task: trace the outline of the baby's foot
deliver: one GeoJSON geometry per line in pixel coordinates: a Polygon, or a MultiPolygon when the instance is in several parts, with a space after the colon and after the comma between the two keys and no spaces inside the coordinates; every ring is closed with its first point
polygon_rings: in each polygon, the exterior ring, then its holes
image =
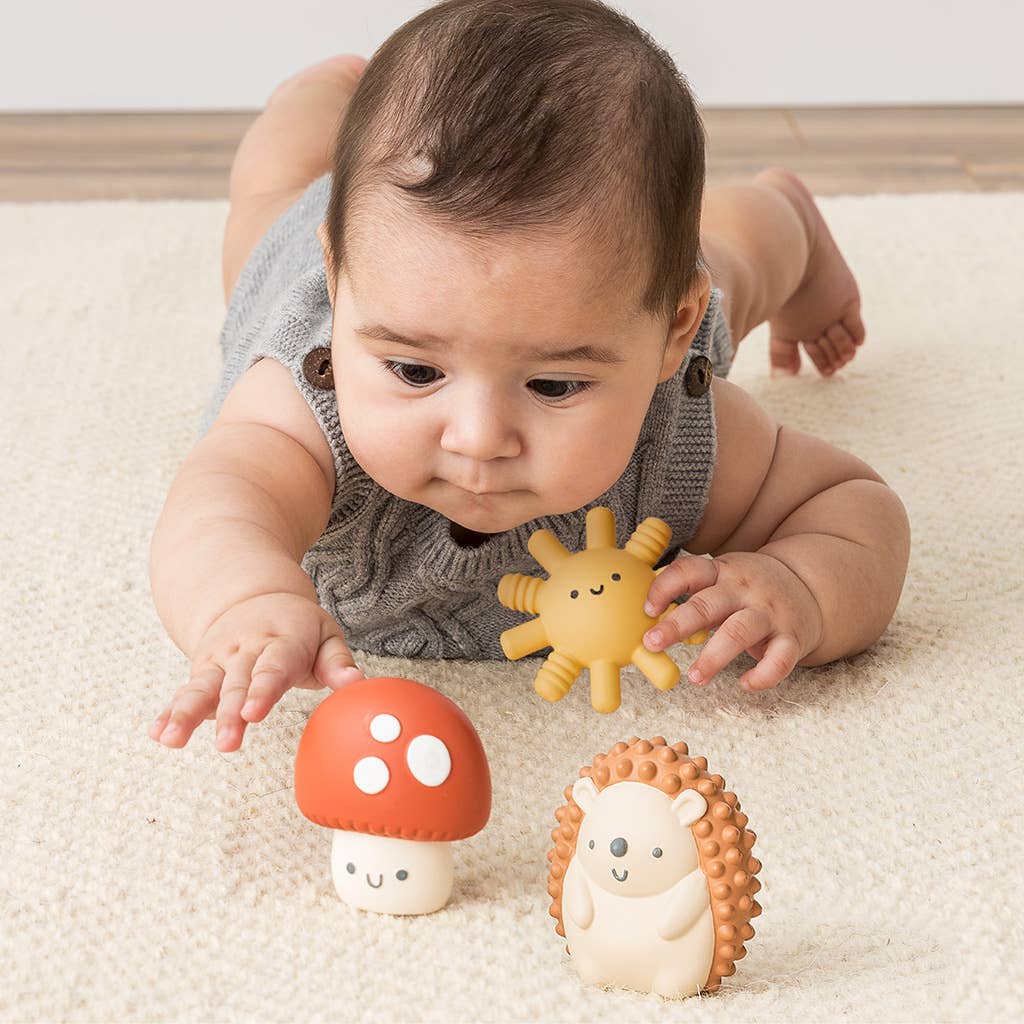
{"type": "Polygon", "coordinates": [[[807,228],[810,248],[807,266],[803,278],[794,293],[770,321],[770,359],[772,375],[796,375],[802,362],[798,348],[801,343],[821,374],[829,376],[852,359],[866,336],[860,313],[860,294],[855,280],[812,196],[799,177],[783,168],[768,168],[757,175],[754,181],[773,187],[784,194],[797,210],[807,228]]]}

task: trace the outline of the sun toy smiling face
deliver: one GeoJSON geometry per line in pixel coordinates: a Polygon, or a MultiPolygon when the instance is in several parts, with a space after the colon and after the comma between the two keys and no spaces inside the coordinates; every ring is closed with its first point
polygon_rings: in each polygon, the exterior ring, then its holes
{"type": "MultiPolygon", "coordinates": [[[[505,655],[513,661],[549,645],[554,648],[535,678],[535,688],[543,698],[554,701],[562,698],[585,666],[590,672],[592,705],[601,712],[611,712],[620,705],[620,668],[633,662],[659,689],[668,690],[681,678],[679,668],[665,652],[649,652],[641,641],[646,630],[677,607],[672,602],[659,617],[650,617],[643,610],[643,604],[658,572],[651,568],[668,546],[672,529],[656,516],[643,520],[622,550],[616,547],[614,513],[607,507],[599,506],[589,510],[586,518],[587,542],[585,550],[571,554],[549,529],[535,530],[528,543],[530,552],[550,575],[547,580],[520,574],[506,574],[499,583],[497,599],[506,607],[535,614],[539,617],[503,632],[500,638],[505,655]]],[[[684,642],[701,644],[708,634],[702,631],[684,642]]]]}
{"type": "Polygon", "coordinates": [[[582,662],[599,658],[610,659],[621,665],[630,663],[636,635],[641,635],[653,620],[643,612],[643,603],[656,575],[650,566],[621,548],[588,548],[558,563],[551,571],[547,582],[538,594],[538,611],[547,628],[549,643],[557,650],[582,662]]]}

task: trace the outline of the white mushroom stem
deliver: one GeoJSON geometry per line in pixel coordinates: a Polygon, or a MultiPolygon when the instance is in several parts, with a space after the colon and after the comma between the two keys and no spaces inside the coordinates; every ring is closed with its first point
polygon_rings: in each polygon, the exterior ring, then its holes
{"type": "Polygon", "coordinates": [[[451,843],[408,840],[333,829],[331,861],[332,877],[340,899],[354,907],[374,912],[400,915],[425,914],[438,910],[448,902],[453,887],[454,867],[451,843]]]}

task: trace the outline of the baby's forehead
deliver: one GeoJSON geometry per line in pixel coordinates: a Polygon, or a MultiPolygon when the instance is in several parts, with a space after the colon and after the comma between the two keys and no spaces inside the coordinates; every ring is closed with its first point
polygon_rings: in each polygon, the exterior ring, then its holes
{"type": "Polygon", "coordinates": [[[465,350],[488,354],[499,362],[542,364],[562,371],[581,366],[610,373],[639,361],[649,362],[651,321],[608,312],[608,302],[599,310],[586,306],[573,308],[576,321],[553,299],[549,308],[541,307],[527,289],[516,293],[511,311],[506,291],[490,298],[485,290],[449,289],[419,300],[403,291],[392,275],[382,282],[370,283],[363,267],[362,287],[353,288],[351,280],[347,286],[346,315],[354,332],[363,338],[415,348],[425,358],[465,350]],[[534,307],[525,315],[522,306],[534,307]]]}
{"type": "Polygon", "coordinates": [[[637,335],[651,333],[653,325],[625,289],[613,289],[596,297],[575,293],[566,282],[538,279],[528,272],[498,273],[492,281],[483,274],[471,279],[468,274],[436,264],[432,273],[417,273],[399,263],[386,267],[365,261],[339,278],[339,296],[344,292],[349,317],[357,332],[384,341],[425,341],[439,348],[460,339],[501,339],[505,349],[535,360],[559,351],[567,359],[569,351],[582,350],[574,356],[604,363],[628,362],[638,354],[637,335]]]}
{"type": "Polygon", "coordinates": [[[383,288],[414,292],[421,287],[447,291],[449,302],[458,292],[460,283],[473,290],[481,302],[494,299],[494,292],[502,288],[518,290],[517,308],[537,303],[552,326],[572,329],[582,320],[592,324],[595,317],[621,331],[648,317],[642,308],[640,263],[635,246],[620,235],[610,239],[572,224],[491,231],[477,226],[446,227],[408,209],[405,203],[383,202],[379,197],[348,222],[346,237],[354,292],[362,300],[361,286],[372,292],[383,288]]]}

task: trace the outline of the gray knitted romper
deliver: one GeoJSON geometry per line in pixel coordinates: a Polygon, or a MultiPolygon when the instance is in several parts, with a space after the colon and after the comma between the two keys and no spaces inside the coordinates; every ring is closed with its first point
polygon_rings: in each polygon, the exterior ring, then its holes
{"type": "MultiPolygon", "coordinates": [[[[231,387],[260,357],[271,356],[290,369],[296,385],[313,411],[333,451],[337,483],[328,525],[300,563],[315,584],[322,607],[336,618],[353,650],[392,656],[455,659],[504,659],[499,633],[530,618],[499,604],[495,590],[505,573],[546,574],[526,548],[531,533],[549,528],[571,552],[585,547],[585,516],[589,508],[602,504],[613,510],[619,547],[646,516],[659,516],[672,528],[672,543],[657,565],[668,563],[693,534],[703,514],[715,461],[716,438],[706,360],[721,377],[728,374],[733,348],[718,289],[713,289],[709,306],[685,360],[672,378],[657,385],[630,462],[610,489],[576,512],[537,518],[471,547],[454,540],[445,517],[433,509],[396,497],[369,477],[351,455],[340,428],[335,393],[302,362],[311,349],[331,346],[331,313],[321,248],[315,233],[326,212],[330,173],[315,180],[275,221],[250,255],[231,296],[220,338],[224,362],[221,379],[203,415],[197,439],[208,431],[231,387]]],[[[549,647],[534,656],[547,657],[549,647]]]]}

